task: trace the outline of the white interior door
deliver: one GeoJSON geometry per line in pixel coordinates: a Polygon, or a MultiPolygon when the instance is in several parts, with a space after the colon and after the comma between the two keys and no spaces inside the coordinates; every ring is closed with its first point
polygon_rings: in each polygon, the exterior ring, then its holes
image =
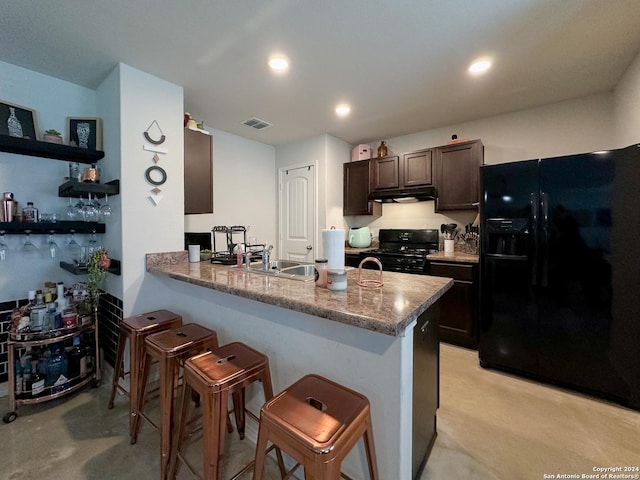
{"type": "Polygon", "coordinates": [[[279,258],[310,262],[314,262],[315,247],[314,243],[315,235],[315,221],[314,217],[315,197],[315,182],[314,165],[280,170],[280,247],[279,258]]]}

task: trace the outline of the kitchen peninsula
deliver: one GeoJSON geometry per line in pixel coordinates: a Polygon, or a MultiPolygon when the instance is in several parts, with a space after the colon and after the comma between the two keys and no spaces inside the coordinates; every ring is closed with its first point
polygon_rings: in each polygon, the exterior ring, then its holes
{"type": "MultiPolygon", "coordinates": [[[[437,328],[438,300],[453,284],[452,279],[384,272],[384,287],[367,288],[357,285],[358,270],[348,270],[348,290],[340,292],[315,287],[314,282],[304,282],[247,272],[243,270],[204,262],[188,263],[186,252],[146,254],[147,276],[157,294],[157,308],[169,308],[183,315],[186,322],[197,322],[216,329],[221,344],[241,340],[269,356],[275,392],[280,391],[307,373],[318,373],[364,394],[370,399],[376,449],[380,478],[407,480],[414,477],[435,438],[435,411],[437,407],[439,358],[437,328]]],[[[363,478],[364,453],[361,443],[343,462],[343,471],[354,478],[363,478]]],[[[256,413],[264,400],[257,389],[247,391],[247,407],[256,413]]],[[[248,436],[255,438],[257,426],[248,424],[248,436]]]]}

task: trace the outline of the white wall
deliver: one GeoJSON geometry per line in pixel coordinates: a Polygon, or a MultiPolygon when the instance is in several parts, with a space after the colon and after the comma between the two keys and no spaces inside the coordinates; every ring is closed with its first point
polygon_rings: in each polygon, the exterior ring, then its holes
{"type": "Polygon", "coordinates": [[[625,147],[632,144],[640,142],[640,53],[625,73],[615,90],[615,139],[617,147],[625,147]]]}
{"type": "Polygon", "coordinates": [[[122,259],[123,311],[125,318],[135,309],[145,272],[145,254],[151,252],[163,252],[183,250],[184,206],[183,99],[183,88],[121,63],[115,71],[119,77],[120,98],[113,100],[120,103],[120,138],[121,144],[120,157],[122,174],[120,199],[123,207],[121,212],[122,232],[122,259]],[[167,138],[161,147],[168,150],[168,154],[159,154],[160,160],[158,164],[167,172],[167,182],[160,186],[162,199],[156,206],[150,199],[152,186],[145,178],[145,170],[154,164],[152,152],[143,150],[143,145],[151,145],[144,139],[143,134],[155,119],[167,138]]]}
{"type": "Polygon", "coordinates": [[[275,164],[275,148],[270,146],[219,130],[207,128],[213,136],[214,214],[185,215],[184,232],[210,232],[215,225],[242,225],[250,227],[248,236],[256,236],[258,241],[275,244],[277,237],[277,170],[275,164]]]}
{"type": "MultiPolygon", "coordinates": [[[[492,164],[586,152],[615,147],[614,134],[614,101],[612,93],[604,93],[540,107],[388,139],[389,151],[397,154],[446,144],[454,133],[458,138],[481,139],[485,147],[484,160],[486,164],[492,164]]],[[[434,201],[412,204],[383,204],[381,217],[377,219],[365,217],[345,217],[348,225],[354,227],[369,225],[375,236],[380,228],[439,228],[442,223],[456,223],[461,227],[473,221],[476,215],[475,211],[452,212],[446,216],[434,213],[434,201]]],[[[371,144],[374,152],[378,144],[371,144]]]]}
{"type": "MultiPolygon", "coordinates": [[[[54,128],[63,133],[64,139],[68,140],[66,117],[96,117],[96,96],[94,91],[77,85],[0,61],[0,99],[35,110],[39,139],[45,130],[54,128]]],[[[14,192],[20,210],[30,200],[43,213],[62,213],[69,199],[58,197],[58,186],[64,182],[64,177],[68,175],[68,162],[0,152],[0,192],[14,192]]],[[[59,261],[70,254],[63,248],[60,254],[62,258],[51,259],[46,248],[47,235],[31,235],[32,239],[42,250],[37,254],[26,254],[21,251],[24,240],[24,235],[6,235],[5,239],[10,249],[6,262],[0,262],[0,301],[26,298],[28,290],[42,288],[44,281],[62,281],[69,285],[81,279],[59,268],[59,261]]],[[[65,247],[69,240],[69,235],[56,235],[55,239],[59,246],[65,247]]],[[[78,241],[86,241],[86,235],[76,235],[78,241]]],[[[103,175],[105,181],[113,179],[103,175]]],[[[109,160],[100,160],[102,165],[109,160]]]]}
{"type": "Polygon", "coordinates": [[[316,252],[322,252],[322,247],[320,243],[321,231],[332,226],[339,228],[346,228],[342,214],[343,192],[342,171],[344,159],[349,157],[351,148],[349,144],[328,134],[318,136],[276,147],[276,165],[278,169],[284,169],[296,166],[315,165],[316,183],[316,252]]]}

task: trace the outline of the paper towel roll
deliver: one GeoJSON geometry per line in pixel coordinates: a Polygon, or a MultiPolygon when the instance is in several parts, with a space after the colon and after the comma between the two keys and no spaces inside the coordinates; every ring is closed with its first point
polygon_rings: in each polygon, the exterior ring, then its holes
{"type": "Polygon", "coordinates": [[[323,229],[322,233],[323,247],[323,255],[328,261],[327,270],[344,270],[345,262],[345,230],[339,229],[323,229]]]}

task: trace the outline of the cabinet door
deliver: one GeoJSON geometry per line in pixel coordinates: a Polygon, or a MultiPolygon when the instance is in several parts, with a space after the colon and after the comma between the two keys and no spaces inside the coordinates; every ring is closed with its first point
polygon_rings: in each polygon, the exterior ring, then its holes
{"type": "Polygon", "coordinates": [[[441,314],[440,319],[440,337],[443,341],[476,349],[478,343],[477,308],[477,291],[478,287],[477,276],[477,267],[473,265],[430,262],[429,273],[430,275],[454,278],[454,284],[450,290],[444,294],[440,301],[441,314]]]}
{"type": "Polygon", "coordinates": [[[381,205],[376,202],[369,201],[368,196],[370,192],[370,170],[371,166],[369,160],[362,160],[353,162],[345,163],[343,169],[343,195],[344,193],[343,215],[375,215],[379,216],[381,213],[381,205]]]}
{"type": "Polygon", "coordinates": [[[372,189],[374,190],[400,188],[399,167],[399,156],[390,156],[388,157],[376,158],[371,160],[372,164],[372,170],[373,182],[372,189]]]}
{"type": "Polygon", "coordinates": [[[436,149],[435,162],[435,183],[438,193],[435,210],[437,212],[452,210],[474,209],[479,197],[479,168],[483,161],[483,147],[480,140],[467,142],[439,147],[436,149]]]}
{"type": "Polygon", "coordinates": [[[212,162],[212,136],[194,131],[185,128],[184,133],[184,207],[185,214],[190,214],[213,213],[213,185],[212,162]]]}
{"type": "Polygon", "coordinates": [[[433,185],[432,170],[432,159],[433,149],[428,149],[419,151],[407,153],[403,154],[402,169],[402,176],[401,181],[404,187],[415,187],[429,185],[433,185]]]}

